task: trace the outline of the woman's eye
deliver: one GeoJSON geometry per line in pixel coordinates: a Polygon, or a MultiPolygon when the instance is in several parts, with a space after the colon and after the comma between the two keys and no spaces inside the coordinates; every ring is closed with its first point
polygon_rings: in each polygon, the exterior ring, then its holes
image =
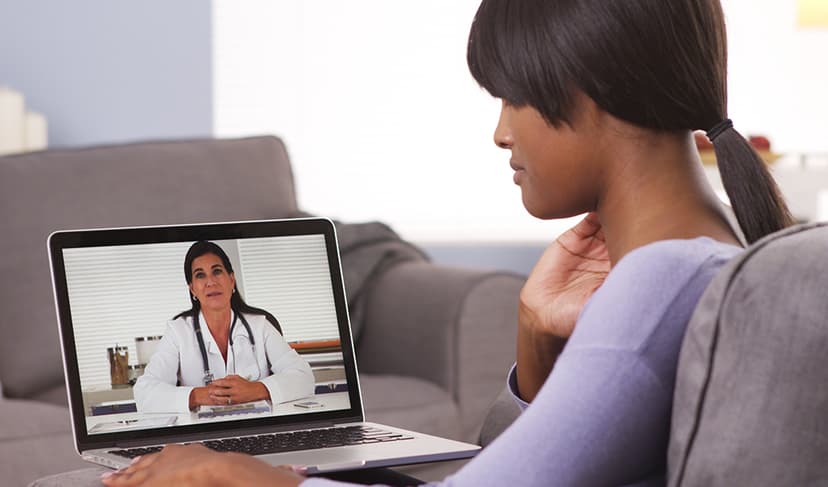
{"type": "Polygon", "coordinates": [[[223,273],[222,269],[215,269],[213,272],[214,275],[217,276],[222,274],[223,273]]]}
{"type": "Polygon", "coordinates": [[[203,279],[205,276],[205,274],[201,272],[197,272],[194,277],[197,279],[203,279]]]}

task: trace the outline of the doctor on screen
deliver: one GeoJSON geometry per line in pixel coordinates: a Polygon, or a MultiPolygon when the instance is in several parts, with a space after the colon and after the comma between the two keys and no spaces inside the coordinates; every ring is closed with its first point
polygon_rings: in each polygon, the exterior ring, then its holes
{"type": "Polygon", "coordinates": [[[181,313],[168,323],[166,331],[144,372],[134,385],[134,393],[139,412],[188,412],[202,405],[228,405],[264,399],[277,403],[289,401],[314,394],[314,377],[308,364],[284,340],[277,320],[269,312],[246,305],[237,289],[233,269],[227,254],[215,243],[200,240],[191,246],[185,257],[184,268],[193,308],[181,313]]]}

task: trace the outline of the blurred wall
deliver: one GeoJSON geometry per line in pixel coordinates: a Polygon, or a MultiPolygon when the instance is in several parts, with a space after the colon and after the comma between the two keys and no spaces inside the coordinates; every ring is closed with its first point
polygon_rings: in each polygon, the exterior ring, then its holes
{"type": "Polygon", "coordinates": [[[151,138],[165,138],[213,135],[212,89],[212,33],[211,2],[200,0],[144,0],[137,2],[122,0],[0,0],[0,85],[7,85],[25,94],[27,109],[44,113],[48,119],[50,148],[130,141],[151,138]]]}

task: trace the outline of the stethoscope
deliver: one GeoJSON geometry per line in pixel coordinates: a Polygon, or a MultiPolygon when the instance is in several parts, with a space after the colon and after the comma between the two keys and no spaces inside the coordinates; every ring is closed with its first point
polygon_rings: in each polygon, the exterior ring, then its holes
{"type": "MultiPolygon", "coordinates": [[[[214,377],[210,369],[205,344],[203,338],[198,313],[193,318],[193,324],[203,362],[204,373],[203,380],[205,386],[213,382],[214,377]]],[[[229,344],[230,350],[233,355],[233,362],[236,363],[233,342],[233,330],[240,315],[241,320],[247,332],[253,350],[254,360],[258,366],[258,360],[254,357],[256,356],[255,347],[256,347],[255,340],[248,322],[242,314],[234,311],[229,334],[229,344]]],[[[261,377],[261,370],[259,367],[259,377],[261,377]]]]}

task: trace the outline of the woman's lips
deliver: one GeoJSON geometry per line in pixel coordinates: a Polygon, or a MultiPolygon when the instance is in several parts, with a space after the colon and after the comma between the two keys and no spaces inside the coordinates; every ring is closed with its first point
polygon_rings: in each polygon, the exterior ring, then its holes
{"type": "Polygon", "coordinates": [[[522,178],[525,172],[525,169],[517,164],[513,161],[510,161],[510,166],[514,171],[513,179],[514,183],[519,185],[522,178]]]}

